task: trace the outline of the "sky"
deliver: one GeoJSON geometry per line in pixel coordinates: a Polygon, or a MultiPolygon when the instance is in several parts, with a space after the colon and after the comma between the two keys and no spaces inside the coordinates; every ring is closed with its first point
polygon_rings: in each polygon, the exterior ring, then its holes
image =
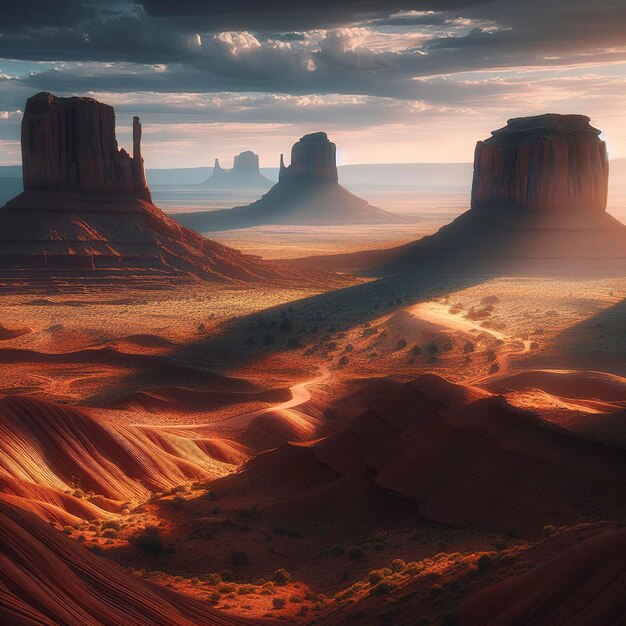
{"type": "Polygon", "coordinates": [[[506,124],[508,118],[549,112],[586,114],[603,133],[611,158],[626,158],[626,0],[135,0],[0,0],[0,165],[19,163],[20,120],[26,99],[40,91],[94,97],[115,107],[119,145],[129,148],[132,115],[140,115],[143,126],[143,152],[147,167],[191,167],[212,165],[214,157],[229,167],[235,154],[250,148],[259,154],[262,167],[277,167],[281,151],[288,155],[292,144],[303,134],[324,130],[337,145],[339,163],[471,162],[476,142],[506,124]]]}

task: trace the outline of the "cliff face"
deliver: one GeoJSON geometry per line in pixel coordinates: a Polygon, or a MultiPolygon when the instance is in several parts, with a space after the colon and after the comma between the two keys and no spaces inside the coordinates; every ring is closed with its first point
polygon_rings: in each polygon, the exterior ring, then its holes
{"type": "Polygon", "coordinates": [[[598,138],[600,131],[590,126],[588,116],[548,114],[508,120],[507,126],[493,132],[491,138],[476,143],[472,197],[472,211],[506,208],[512,208],[540,212],[561,211],[604,212],[606,207],[608,184],[608,159],[605,143],[598,138]]]}
{"type": "Polygon", "coordinates": [[[115,115],[112,107],[89,98],[60,98],[48,93],[42,92],[28,99],[23,116],[21,138],[22,146],[24,191],[39,190],[55,190],[126,194],[149,200],[150,196],[146,182],[140,144],[141,138],[141,126],[137,117],[133,122],[133,156],[118,148],[115,133],[115,115]]]}
{"type": "Polygon", "coordinates": [[[338,182],[338,174],[336,164],[336,145],[329,141],[326,132],[319,132],[306,135],[293,145],[291,153],[291,165],[285,168],[281,158],[280,180],[287,178],[305,178],[338,182]]]}

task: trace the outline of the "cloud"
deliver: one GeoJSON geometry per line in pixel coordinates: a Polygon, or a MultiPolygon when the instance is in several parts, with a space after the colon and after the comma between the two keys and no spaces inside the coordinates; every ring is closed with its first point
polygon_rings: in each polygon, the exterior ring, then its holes
{"type": "MultiPolygon", "coordinates": [[[[162,142],[177,142],[176,134],[195,124],[208,135],[210,128],[231,146],[218,124],[234,133],[252,132],[256,124],[269,146],[271,132],[288,137],[311,125],[332,128],[345,135],[371,133],[377,142],[402,142],[421,141],[437,146],[436,134],[476,132],[479,137],[512,116],[550,110],[586,112],[597,115],[617,146],[626,138],[618,126],[625,123],[623,74],[626,61],[626,3],[619,0],[491,0],[347,0],[288,0],[209,2],[202,0],[36,0],[19,3],[0,0],[0,58],[11,59],[0,73],[0,112],[16,112],[33,92],[47,90],[63,94],[93,94],[115,104],[120,118],[139,112],[151,126],[163,128],[162,142]]],[[[18,118],[0,113],[0,138],[18,138],[18,118]]]]}

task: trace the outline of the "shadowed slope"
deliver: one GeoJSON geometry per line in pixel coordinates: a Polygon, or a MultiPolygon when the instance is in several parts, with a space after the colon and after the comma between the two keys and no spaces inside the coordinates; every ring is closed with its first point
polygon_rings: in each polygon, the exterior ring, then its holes
{"type": "Polygon", "coordinates": [[[478,593],[463,604],[459,611],[459,626],[508,626],[514,624],[531,624],[535,626],[617,626],[625,623],[626,607],[626,563],[623,556],[626,551],[626,530],[621,529],[603,533],[588,539],[518,577],[511,577],[478,593]]]}
{"type": "MultiPolygon", "coordinates": [[[[308,447],[290,446],[289,467],[284,464],[285,454],[270,452],[249,462],[243,474],[224,479],[226,483],[245,484],[246,476],[255,475],[255,485],[263,484],[262,476],[270,470],[273,456],[286,474],[295,475],[299,457],[309,468],[309,473],[320,478],[310,490],[296,492],[286,499],[275,498],[274,508],[285,514],[295,514],[308,518],[329,513],[360,521],[374,514],[378,519],[391,513],[391,505],[374,513],[370,506],[371,498],[393,495],[412,505],[414,511],[434,521],[453,526],[473,526],[502,531],[512,530],[527,536],[539,536],[545,524],[571,523],[583,515],[595,519],[624,515],[626,498],[626,459],[620,425],[624,418],[621,402],[588,403],[565,400],[540,390],[517,391],[498,396],[477,388],[453,384],[437,376],[427,374],[369,402],[369,408],[351,422],[347,428],[308,447]],[[345,494],[363,494],[362,498],[346,499],[345,494]],[[328,481],[328,468],[338,476],[328,481]],[[310,468],[315,458],[317,470],[310,468]]],[[[289,478],[266,480],[267,494],[289,492],[289,478]]],[[[626,387],[622,384],[622,398],[626,398],[626,387]]]]}

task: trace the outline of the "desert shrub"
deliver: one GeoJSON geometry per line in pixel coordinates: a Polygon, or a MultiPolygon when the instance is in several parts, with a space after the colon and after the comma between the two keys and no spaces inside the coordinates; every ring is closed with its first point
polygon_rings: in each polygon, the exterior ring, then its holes
{"type": "Polygon", "coordinates": [[[385,573],[383,569],[377,569],[369,572],[367,577],[370,584],[375,585],[379,584],[385,577],[385,573]]]}
{"type": "Polygon", "coordinates": [[[370,590],[370,594],[375,595],[385,595],[393,591],[397,586],[395,582],[388,580],[384,580],[375,586],[370,590]]]}
{"type": "Polygon", "coordinates": [[[206,582],[210,585],[217,585],[222,582],[222,578],[220,574],[216,572],[212,572],[207,574],[203,577],[205,581],[206,582]]]}
{"type": "Polygon", "coordinates": [[[402,571],[404,568],[406,564],[402,559],[394,559],[391,564],[391,568],[392,572],[396,573],[402,571]]]}
{"type": "Polygon", "coordinates": [[[226,594],[234,592],[236,588],[234,584],[227,583],[223,583],[225,584],[221,584],[218,588],[218,592],[226,594]]]}
{"type": "Polygon", "coordinates": [[[240,565],[244,564],[248,562],[248,557],[246,553],[241,551],[233,551],[231,554],[231,561],[236,565],[240,565]]]}
{"type": "Polygon", "coordinates": [[[111,529],[118,531],[122,528],[119,521],[114,519],[110,519],[104,521],[101,526],[102,530],[111,529]]]}
{"type": "Polygon", "coordinates": [[[475,351],[475,347],[473,343],[468,341],[464,344],[463,351],[466,355],[467,354],[475,351]]]}
{"type": "Polygon", "coordinates": [[[477,561],[477,565],[479,569],[479,570],[484,571],[488,569],[493,565],[493,561],[491,557],[487,555],[482,555],[477,561]]]}
{"type": "Polygon", "coordinates": [[[422,352],[421,348],[418,346],[416,345],[411,349],[411,353],[415,356],[417,356],[421,354],[422,352]]]}
{"type": "Polygon", "coordinates": [[[72,534],[73,530],[71,526],[64,526],[63,531],[62,531],[65,535],[69,535],[68,536],[72,534]]]}
{"type": "Polygon", "coordinates": [[[402,338],[397,341],[396,346],[397,349],[404,349],[407,345],[407,341],[404,339],[402,338]]]}
{"type": "Polygon", "coordinates": [[[242,508],[237,510],[237,514],[242,518],[249,521],[258,519],[259,515],[258,507],[255,505],[249,508],[242,508]]]}
{"type": "Polygon", "coordinates": [[[272,580],[277,584],[282,586],[290,582],[292,578],[291,574],[287,570],[283,568],[278,568],[280,569],[275,570],[272,576],[272,580]]]}
{"type": "Polygon", "coordinates": [[[432,355],[437,354],[439,351],[438,347],[436,344],[432,343],[427,348],[428,353],[432,355]]]}
{"type": "Polygon", "coordinates": [[[272,599],[272,604],[275,609],[280,609],[284,608],[285,604],[285,600],[284,599],[279,597],[276,597],[272,599]]]}
{"type": "Polygon", "coordinates": [[[344,365],[348,364],[349,360],[347,356],[343,355],[339,360],[339,365],[344,365]]]}
{"type": "Polygon", "coordinates": [[[558,533],[558,529],[553,525],[547,525],[543,527],[543,531],[546,536],[550,537],[558,533]]]}
{"type": "Polygon", "coordinates": [[[117,531],[112,528],[108,528],[103,531],[102,535],[107,538],[113,538],[117,537],[117,531]]]}
{"type": "Polygon", "coordinates": [[[147,527],[130,536],[128,541],[136,548],[144,552],[152,554],[162,554],[165,550],[165,546],[158,527],[154,526],[147,526],[147,527]]]}
{"type": "Polygon", "coordinates": [[[255,592],[255,587],[251,585],[240,585],[238,592],[239,595],[247,595],[251,594],[255,592]]]}
{"type": "Polygon", "coordinates": [[[221,595],[219,591],[214,591],[209,597],[209,602],[213,603],[211,604],[216,604],[220,601],[221,595]]]}
{"type": "Polygon", "coordinates": [[[406,564],[405,569],[404,567],[403,573],[410,575],[418,575],[424,570],[424,566],[417,562],[412,561],[406,564]]]}
{"type": "Polygon", "coordinates": [[[344,352],[352,352],[353,350],[354,349],[352,344],[347,344],[344,349],[344,352]]]}
{"type": "Polygon", "coordinates": [[[365,553],[362,548],[358,547],[354,547],[349,550],[348,555],[351,559],[361,559],[366,557],[365,553]]]}

